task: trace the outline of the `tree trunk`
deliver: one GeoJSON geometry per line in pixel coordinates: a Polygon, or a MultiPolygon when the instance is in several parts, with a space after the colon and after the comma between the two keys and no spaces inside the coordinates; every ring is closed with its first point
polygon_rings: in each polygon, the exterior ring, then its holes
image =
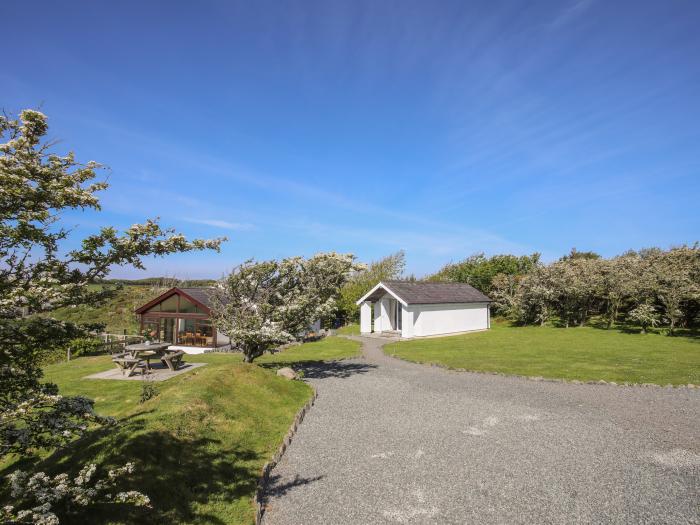
{"type": "Polygon", "coordinates": [[[613,303],[609,302],[608,311],[607,325],[607,329],[611,328],[615,322],[617,317],[617,305],[613,303]]]}

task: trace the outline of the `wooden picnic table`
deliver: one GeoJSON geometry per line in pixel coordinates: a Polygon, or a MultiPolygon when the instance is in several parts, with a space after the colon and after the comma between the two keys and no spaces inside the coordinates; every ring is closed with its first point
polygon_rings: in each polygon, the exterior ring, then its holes
{"type": "Polygon", "coordinates": [[[161,354],[172,345],[169,343],[153,343],[149,344],[141,343],[126,345],[125,350],[133,355],[138,354],[144,352],[153,352],[161,354]]]}
{"type": "Polygon", "coordinates": [[[145,364],[145,371],[151,371],[150,359],[157,357],[172,371],[177,370],[181,363],[185,352],[181,350],[168,350],[171,345],[168,343],[153,343],[149,344],[141,343],[128,345],[125,348],[128,354],[128,358],[125,356],[119,357],[114,360],[117,365],[124,369],[128,369],[130,376],[140,365],[133,365],[134,361],[145,364]],[[120,363],[126,359],[129,363],[120,363]],[[123,366],[128,364],[128,367],[123,366]]]}

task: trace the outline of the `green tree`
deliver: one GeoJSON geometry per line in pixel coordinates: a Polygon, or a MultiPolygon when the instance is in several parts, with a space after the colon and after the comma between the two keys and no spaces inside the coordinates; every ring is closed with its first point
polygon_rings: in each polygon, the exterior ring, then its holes
{"type": "Polygon", "coordinates": [[[638,297],[642,294],[639,278],[642,268],[640,257],[633,251],[611,259],[599,261],[600,295],[605,305],[605,317],[608,330],[616,321],[621,308],[624,304],[638,297]]]}
{"type": "Polygon", "coordinates": [[[530,272],[539,264],[540,254],[536,253],[531,255],[519,256],[505,254],[486,257],[482,252],[470,256],[460,262],[447,264],[435,274],[426,279],[432,281],[443,281],[467,283],[488,295],[492,292],[494,278],[500,274],[516,276],[521,276],[530,272]]]}
{"type": "Polygon", "coordinates": [[[323,253],[307,259],[297,257],[259,262],[246,261],[217,284],[213,298],[213,318],[215,326],[231,340],[231,344],[242,351],[245,362],[250,362],[279,345],[299,339],[315,321],[328,316],[333,312],[341,288],[354,272],[361,268],[350,254],[323,253]]]}
{"type": "Polygon", "coordinates": [[[61,220],[66,210],[100,210],[98,192],[107,188],[106,182],[93,182],[102,167],[95,162],[77,163],[72,152],[61,155],[55,152],[56,143],[46,140],[48,125],[46,116],[35,110],[26,110],[16,119],[0,116],[0,274],[0,455],[9,453],[30,454],[38,447],[50,447],[66,443],[84,431],[88,422],[106,422],[94,414],[92,400],[79,396],[67,397],[59,395],[56,385],[41,382],[41,364],[43,356],[81,334],[80,328],[72,324],[30,315],[66,306],[98,304],[110,295],[110,290],[91,289],[89,285],[105,278],[113,267],[126,265],[144,269],[143,258],[193,250],[218,249],[223,239],[188,241],[184,236],[163,228],[154,219],[132,226],[120,235],[115,228],[107,227],[83,240],[79,249],[67,250],[64,245],[71,233],[61,220]]]}
{"type": "Polygon", "coordinates": [[[673,335],[678,322],[683,316],[683,306],[687,301],[696,300],[700,294],[700,284],[698,278],[700,263],[700,248],[696,245],[692,247],[683,246],[666,251],[651,251],[647,257],[653,277],[654,292],[659,303],[663,306],[664,314],[669,323],[669,335],[673,335]]]}
{"type": "Polygon", "coordinates": [[[354,303],[381,281],[400,279],[404,273],[405,265],[405,254],[402,250],[371,263],[366,267],[355,272],[345,285],[341,288],[337,311],[338,317],[349,322],[357,322],[359,318],[359,307],[354,303]]]}
{"type": "Polygon", "coordinates": [[[651,304],[644,303],[631,310],[628,315],[630,320],[640,325],[643,333],[646,334],[649,326],[654,327],[658,325],[659,317],[655,309],[651,304]]]}
{"type": "Polygon", "coordinates": [[[598,253],[591,251],[578,251],[575,247],[571,249],[570,253],[561,257],[559,261],[567,261],[581,259],[595,260],[603,258],[598,253]]]}

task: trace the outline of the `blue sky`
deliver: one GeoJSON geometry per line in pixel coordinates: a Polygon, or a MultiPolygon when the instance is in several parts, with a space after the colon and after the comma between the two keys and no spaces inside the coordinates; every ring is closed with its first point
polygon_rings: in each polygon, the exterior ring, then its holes
{"type": "Polygon", "coordinates": [[[50,117],[51,133],[82,160],[94,159],[109,166],[110,189],[103,194],[104,212],[69,215],[78,236],[104,225],[126,226],[154,215],[190,236],[229,236],[221,254],[185,254],[149,263],[146,274],[118,268],[113,276],[168,275],[188,278],[217,277],[243,259],[276,257],[330,250],[352,252],[365,262],[404,248],[410,272],[421,275],[480,250],[489,254],[538,252],[553,260],[573,247],[611,255],[633,248],[690,243],[700,239],[700,2],[671,0],[662,2],[570,0],[535,2],[402,1],[108,2],[6,2],[2,4],[5,51],[0,76],[0,105],[10,113],[38,105],[50,117]]]}

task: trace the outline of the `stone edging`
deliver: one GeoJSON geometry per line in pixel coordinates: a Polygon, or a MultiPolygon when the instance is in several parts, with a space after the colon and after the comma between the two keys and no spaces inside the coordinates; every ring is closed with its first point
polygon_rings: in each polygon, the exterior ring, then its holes
{"type": "Polygon", "coordinates": [[[273,469],[281,459],[289,446],[299,426],[302,422],[306,414],[314,404],[318,396],[318,392],[313,385],[309,385],[313,391],[312,397],[300,410],[297,414],[282,443],[270,461],[263,466],[256,490],[253,500],[255,508],[255,524],[260,525],[265,511],[264,496],[264,492],[269,480],[270,474],[273,469]]]}
{"type": "Polygon", "coordinates": [[[648,387],[674,389],[700,389],[700,385],[690,383],[686,385],[661,385],[654,383],[631,383],[627,382],[619,383],[602,380],[589,380],[585,381],[573,379],[551,378],[547,378],[540,376],[529,376],[490,371],[476,370],[472,370],[461,368],[455,368],[437,363],[412,361],[393,354],[384,353],[388,356],[398,360],[423,366],[429,366],[449,371],[460,372],[465,372],[486,375],[495,375],[505,377],[513,377],[538,382],[547,382],[571,384],[580,385],[585,384],[594,385],[604,385],[626,387],[648,387]]]}

